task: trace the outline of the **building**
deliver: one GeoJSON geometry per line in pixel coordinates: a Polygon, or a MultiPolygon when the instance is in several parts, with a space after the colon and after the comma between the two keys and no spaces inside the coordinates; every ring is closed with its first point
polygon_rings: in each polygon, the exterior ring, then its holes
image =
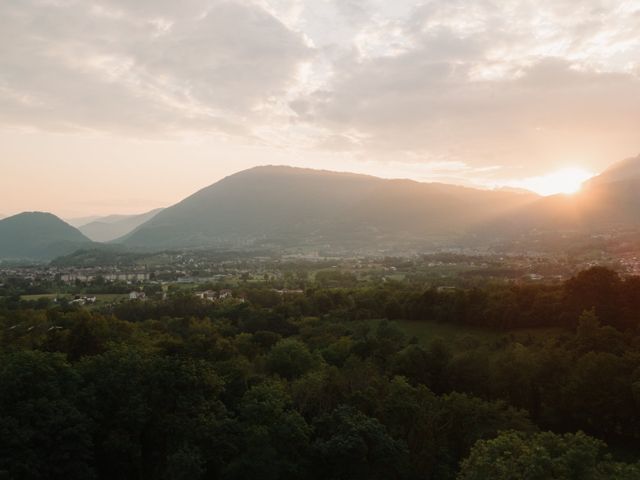
{"type": "Polygon", "coordinates": [[[225,289],[220,291],[219,296],[218,298],[221,300],[228,298],[232,298],[233,297],[233,293],[232,291],[228,289],[225,289]]]}
{"type": "Polygon", "coordinates": [[[211,290],[206,290],[208,291],[200,292],[196,292],[195,296],[201,299],[211,301],[216,301],[218,298],[218,292],[211,290]]]}
{"type": "Polygon", "coordinates": [[[145,300],[146,298],[146,296],[144,292],[136,291],[132,291],[131,293],[130,291],[129,298],[131,300],[145,300]]]}

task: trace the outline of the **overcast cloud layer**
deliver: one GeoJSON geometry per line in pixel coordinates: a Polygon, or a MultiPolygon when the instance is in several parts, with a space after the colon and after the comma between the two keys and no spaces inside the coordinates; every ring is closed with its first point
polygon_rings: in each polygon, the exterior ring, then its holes
{"type": "Polygon", "coordinates": [[[640,3],[635,0],[558,0],[551,2],[520,0],[446,0],[419,2],[376,0],[7,0],[0,2],[0,129],[62,132],[68,135],[95,133],[138,138],[223,137],[238,144],[261,145],[292,151],[299,155],[325,155],[372,163],[413,165],[435,178],[458,178],[469,183],[489,184],[541,173],[572,164],[598,171],[611,162],[640,152],[640,3]]]}

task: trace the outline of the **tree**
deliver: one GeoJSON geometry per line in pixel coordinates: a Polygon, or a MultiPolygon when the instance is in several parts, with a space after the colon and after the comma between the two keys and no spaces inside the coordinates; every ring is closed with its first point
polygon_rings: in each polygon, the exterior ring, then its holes
{"type": "Polygon", "coordinates": [[[575,321],[583,311],[593,309],[595,314],[603,324],[624,328],[629,327],[623,323],[621,304],[623,282],[615,271],[602,267],[594,267],[580,273],[565,283],[565,288],[568,305],[575,321]]]}
{"type": "Polygon", "coordinates": [[[304,343],[294,339],[283,339],[276,344],[271,350],[267,357],[266,361],[267,367],[271,373],[275,373],[287,379],[298,378],[310,370],[317,364],[318,360],[316,356],[312,354],[304,343]]]}
{"type": "Polygon", "coordinates": [[[425,348],[420,345],[409,345],[404,349],[397,353],[393,358],[393,362],[391,367],[394,374],[401,375],[409,379],[412,383],[419,384],[423,384],[431,387],[433,383],[433,378],[431,369],[429,352],[425,348]]]}
{"type": "Polygon", "coordinates": [[[292,480],[306,477],[309,442],[311,430],[302,416],[292,409],[292,403],[282,384],[278,382],[267,382],[251,388],[243,397],[239,406],[236,445],[237,453],[224,470],[223,479],[240,480],[251,478],[258,478],[266,480],[292,480]]]}
{"type": "Polygon", "coordinates": [[[502,402],[487,402],[477,398],[462,394],[453,393],[438,398],[439,402],[435,429],[439,432],[436,441],[438,446],[437,457],[437,469],[434,473],[433,479],[452,478],[461,460],[466,457],[478,440],[493,438],[502,430],[534,431],[535,427],[529,420],[527,412],[515,409],[502,402]]]}
{"type": "Polygon", "coordinates": [[[640,465],[627,465],[613,462],[609,456],[605,455],[606,444],[582,433],[559,435],[551,433],[541,433],[530,436],[522,433],[506,432],[491,440],[479,441],[473,448],[470,455],[462,464],[457,480],[607,480],[611,479],[622,480],[630,480],[640,478],[640,465]]]}
{"type": "Polygon", "coordinates": [[[394,377],[386,387],[386,395],[381,399],[377,416],[382,422],[393,437],[404,439],[409,449],[410,461],[413,472],[421,478],[429,479],[437,467],[438,457],[438,445],[443,439],[438,437],[439,432],[444,431],[439,426],[440,405],[436,396],[424,385],[413,387],[403,377],[394,377]]]}
{"type": "Polygon", "coordinates": [[[598,317],[593,309],[582,312],[580,316],[578,322],[577,332],[575,340],[576,348],[580,353],[587,353],[591,351],[606,352],[618,354],[624,352],[624,338],[621,332],[610,326],[601,326],[598,317]]]}
{"type": "Polygon", "coordinates": [[[351,407],[343,406],[338,408],[330,414],[319,417],[315,424],[317,437],[313,445],[314,457],[314,478],[320,479],[351,480],[389,480],[405,478],[408,461],[408,451],[405,443],[391,437],[385,428],[378,420],[369,417],[351,407]]]}
{"type": "Polygon", "coordinates": [[[191,472],[200,471],[198,466],[206,465],[209,472],[216,472],[228,447],[223,432],[226,421],[226,411],[219,399],[223,384],[211,365],[203,361],[173,357],[159,357],[131,348],[117,348],[104,354],[84,359],[79,366],[84,382],[82,397],[84,409],[89,412],[97,428],[95,439],[96,464],[103,478],[137,479],[142,478],[162,478],[179,466],[191,472]]]}
{"type": "Polygon", "coordinates": [[[92,432],[90,420],[78,407],[77,403],[81,379],[61,355],[29,351],[24,351],[3,356],[0,360],[0,478],[27,480],[45,479],[58,480],[92,479],[96,476],[92,466],[92,432]]]}
{"type": "Polygon", "coordinates": [[[560,397],[556,400],[556,404],[565,422],[564,428],[585,430],[590,434],[607,437],[611,435],[621,434],[638,438],[640,434],[638,409],[632,391],[632,375],[638,364],[637,360],[628,356],[622,357],[607,353],[590,352],[580,357],[575,361],[559,393],[560,397]]]}

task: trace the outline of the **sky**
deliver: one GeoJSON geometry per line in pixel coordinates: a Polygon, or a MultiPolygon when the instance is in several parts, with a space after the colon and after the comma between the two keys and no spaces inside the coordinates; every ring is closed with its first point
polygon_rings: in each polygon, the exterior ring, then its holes
{"type": "Polygon", "coordinates": [[[561,189],[552,186],[583,179],[640,152],[640,8],[638,0],[493,0],[180,0],[0,0],[0,215],[29,210],[51,211],[64,217],[141,212],[174,203],[225,176],[256,165],[282,164],[491,188],[506,186],[533,189],[545,195],[561,189]]]}

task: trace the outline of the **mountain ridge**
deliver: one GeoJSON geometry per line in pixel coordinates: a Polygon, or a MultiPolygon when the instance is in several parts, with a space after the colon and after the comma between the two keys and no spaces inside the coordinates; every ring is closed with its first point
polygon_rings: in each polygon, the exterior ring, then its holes
{"type": "Polygon", "coordinates": [[[61,255],[67,254],[82,246],[90,245],[92,242],[78,230],[51,213],[45,212],[24,212],[19,214],[0,220],[0,258],[42,260],[49,260],[61,255]]]}
{"type": "Polygon", "coordinates": [[[598,175],[597,175],[586,181],[583,187],[587,188],[596,185],[603,184],[632,179],[640,179],[640,155],[625,159],[610,166],[598,175]]]}
{"type": "MultiPolygon", "coordinates": [[[[169,208],[131,217],[110,216],[106,218],[110,225],[147,216],[145,221],[108,244],[132,249],[155,250],[178,248],[307,248],[368,253],[390,251],[397,247],[405,251],[417,251],[460,244],[481,246],[537,231],[546,231],[553,235],[572,230],[588,234],[605,232],[609,229],[640,228],[640,156],[619,163],[585,183],[581,191],[572,195],[563,194],[541,197],[532,193],[506,190],[486,190],[434,182],[426,183],[408,179],[386,179],[362,174],[271,165],[258,167],[238,172],[197,191],[169,208]]],[[[0,221],[0,257],[46,259],[71,253],[75,249],[96,244],[80,231],[51,214],[40,212],[25,212],[0,221]]]]}
{"type": "Polygon", "coordinates": [[[420,242],[425,237],[435,238],[458,235],[466,222],[475,222],[536,198],[535,195],[496,191],[439,183],[426,183],[405,179],[386,179],[354,173],[268,165],[238,172],[202,189],[167,209],[116,242],[131,246],[164,248],[198,246],[238,242],[248,244],[283,239],[300,244],[317,243],[351,245],[367,240],[399,237],[420,242]]]}
{"type": "Polygon", "coordinates": [[[610,229],[640,228],[640,189],[640,156],[626,159],[613,165],[600,174],[586,181],[580,190],[574,194],[559,194],[543,197],[494,222],[484,226],[485,232],[497,231],[509,234],[522,234],[530,230],[559,231],[574,231],[586,234],[605,233],[610,229]]]}
{"type": "Polygon", "coordinates": [[[110,215],[105,217],[101,217],[89,223],[77,227],[82,233],[93,241],[100,242],[109,242],[127,234],[156,215],[164,209],[158,208],[153,210],[139,214],[133,215],[110,215]]]}

